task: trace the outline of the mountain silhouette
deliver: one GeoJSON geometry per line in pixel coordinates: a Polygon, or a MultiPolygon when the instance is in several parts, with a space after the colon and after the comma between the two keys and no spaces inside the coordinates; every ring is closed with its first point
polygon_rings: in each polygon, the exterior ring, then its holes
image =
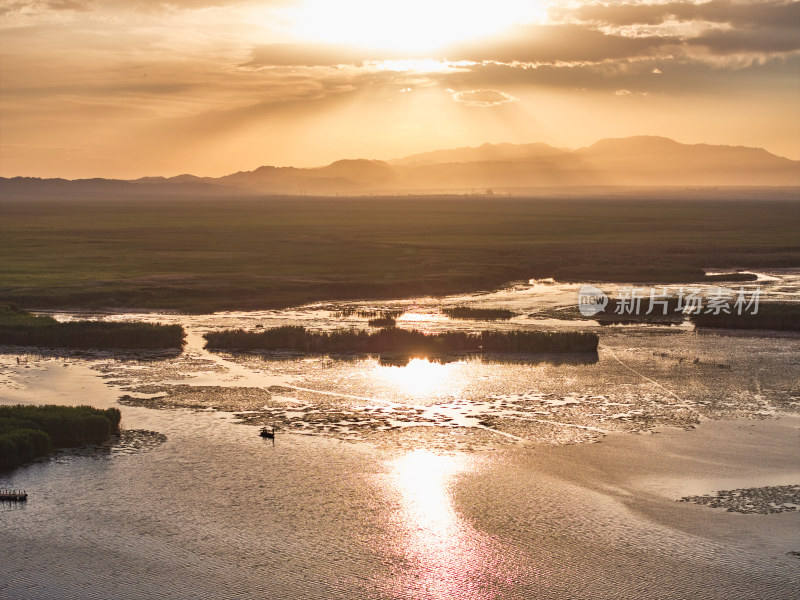
{"type": "Polygon", "coordinates": [[[386,162],[366,159],[340,160],[323,167],[305,168],[265,166],[216,178],[181,175],[174,177],[146,177],[134,180],[94,179],[67,180],[18,177],[0,179],[0,193],[5,196],[49,194],[84,195],[88,197],[101,197],[110,193],[125,195],[167,194],[192,196],[294,194],[328,195],[341,193],[382,194],[419,191],[460,193],[476,189],[504,190],[515,193],[542,188],[585,186],[726,186],[791,187],[800,186],[800,161],[780,157],[759,148],[702,144],[683,144],[665,137],[637,136],[601,140],[587,147],[572,150],[555,148],[542,143],[524,144],[491,144],[422,153],[386,162]]]}

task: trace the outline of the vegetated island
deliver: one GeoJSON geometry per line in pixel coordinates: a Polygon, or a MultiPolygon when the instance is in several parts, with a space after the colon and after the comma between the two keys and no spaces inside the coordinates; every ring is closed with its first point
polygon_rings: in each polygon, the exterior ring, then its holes
{"type": "Polygon", "coordinates": [[[129,349],[179,349],[183,346],[185,333],[181,325],[167,325],[138,322],[73,321],[61,323],[48,316],[38,316],[23,310],[10,303],[0,304],[0,344],[8,345],[31,346],[54,348],[93,349],[118,348],[129,349]]]}
{"type": "Polygon", "coordinates": [[[761,302],[756,313],[744,311],[741,315],[734,311],[729,314],[724,312],[717,314],[702,312],[690,315],[690,319],[696,327],[738,329],[756,329],[782,331],[800,331],[800,303],[761,302]]]}
{"type": "Polygon", "coordinates": [[[369,320],[367,325],[374,327],[387,328],[391,328],[396,326],[396,319],[392,317],[388,316],[378,317],[369,320]]]}
{"type": "Polygon", "coordinates": [[[600,325],[640,324],[663,325],[679,325],[684,321],[685,317],[678,298],[672,297],[662,300],[666,304],[655,304],[651,307],[649,297],[644,297],[632,303],[630,299],[611,298],[604,310],[588,318],[596,320],[600,325]]]}
{"type": "Polygon", "coordinates": [[[285,326],[257,332],[249,332],[240,329],[206,333],[207,349],[244,350],[286,350],[313,353],[344,354],[348,353],[381,354],[433,358],[456,353],[525,354],[566,353],[596,353],[599,339],[596,333],[576,332],[517,330],[513,331],[451,332],[426,334],[417,330],[390,328],[370,332],[350,329],[344,329],[328,332],[312,332],[301,326],[285,326]]]}
{"type": "Polygon", "coordinates": [[[515,316],[515,312],[505,309],[478,308],[463,306],[454,306],[456,307],[443,308],[441,312],[452,319],[471,320],[508,320],[515,316]]]}
{"type": "Polygon", "coordinates": [[[756,281],[758,277],[757,273],[741,272],[732,272],[728,273],[705,274],[705,283],[716,282],[745,282],[756,281]]]}
{"type": "Polygon", "coordinates": [[[404,309],[383,309],[379,310],[350,307],[346,307],[332,311],[332,316],[338,318],[346,318],[355,316],[368,319],[368,325],[372,327],[387,328],[395,327],[397,318],[404,314],[404,309]]]}
{"type": "Polygon", "coordinates": [[[49,454],[59,447],[63,447],[102,442],[114,434],[118,434],[121,414],[118,408],[102,410],[87,406],[69,406],[47,405],[37,406],[16,405],[12,406],[0,406],[0,470],[10,470],[32,459],[49,454]]]}

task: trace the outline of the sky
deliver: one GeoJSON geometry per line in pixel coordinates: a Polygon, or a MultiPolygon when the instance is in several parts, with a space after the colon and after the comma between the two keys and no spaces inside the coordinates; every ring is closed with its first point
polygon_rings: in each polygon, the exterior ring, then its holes
{"type": "Polygon", "coordinates": [[[800,160],[800,0],[627,1],[535,0],[233,0],[0,0],[0,176],[129,178],[187,173],[217,176],[264,165],[313,167],[345,158],[391,159],[429,150],[503,142],[518,143],[543,142],[557,147],[578,148],[612,136],[663,135],[681,142],[757,146],[782,156],[800,160]]]}

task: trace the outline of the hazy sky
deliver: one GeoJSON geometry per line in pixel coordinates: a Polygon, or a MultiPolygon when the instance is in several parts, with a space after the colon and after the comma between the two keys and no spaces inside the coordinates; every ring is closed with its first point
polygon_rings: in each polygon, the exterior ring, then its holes
{"type": "Polygon", "coordinates": [[[800,160],[800,0],[673,2],[471,0],[239,0],[0,0],[0,174],[5,176],[120,177],[180,174],[219,175],[264,165],[319,166],[340,158],[394,158],[426,150],[494,142],[543,142],[562,147],[581,147],[602,138],[642,134],[665,135],[680,141],[760,146],[780,155],[800,160]]]}

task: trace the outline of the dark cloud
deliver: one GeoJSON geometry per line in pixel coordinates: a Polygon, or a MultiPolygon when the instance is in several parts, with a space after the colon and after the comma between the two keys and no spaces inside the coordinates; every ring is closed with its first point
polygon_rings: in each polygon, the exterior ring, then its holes
{"type": "MultiPolygon", "coordinates": [[[[619,30],[601,30],[590,24],[572,24],[516,26],[501,37],[479,40],[449,47],[433,57],[444,60],[483,63],[491,62],[518,66],[522,65],[571,67],[604,63],[603,70],[611,69],[607,63],[618,63],[623,70],[628,63],[662,59],[697,60],[708,63],[714,56],[725,57],[736,54],[769,56],[785,54],[800,50],[800,39],[796,28],[785,26],[768,27],[763,25],[727,29],[698,27],[693,35],[649,35],[645,33],[630,36],[619,30]]],[[[430,58],[410,52],[393,52],[324,44],[270,44],[254,47],[251,60],[242,66],[257,68],[271,66],[312,66],[361,65],[371,61],[430,58]]]]}
{"type": "MultiPolygon", "coordinates": [[[[722,66],[714,57],[728,58],[732,55],[742,55],[742,62],[752,62],[754,56],[770,58],[800,51],[800,36],[794,23],[784,22],[774,26],[756,25],[729,28],[687,27],[686,31],[695,30],[693,34],[681,33],[648,35],[646,30],[633,35],[614,28],[601,30],[590,24],[537,25],[517,27],[501,39],[480,41],[448,49],[445,54],[448,60],[482,62],[489,61],[506,64],[523,63],[535,66],[553,65],[563,67],[583,66],[588,63],[617,63],[624,69],[626,63],[660,59],[691,60],[722,66]]],[[[800,7],[800,1],[790,7],[796,12],[795,6],[800,7]]]]}
{"type": "Polygon", "coordinates": [[[440,52],[438,56],[408,52],[395,52],[327,44],[266,44],[253,49],[251,60],[243,65],[250,67],[281,66],[314,66],[359,65],[371,61],[429,58],[476,62],[491,61],[506,63],[518,62],[537,63],[598,61],[654,54],[664,45],[678,42],[677,38],[636,38],[608,34],[578,25],[557,25],[553,26],[517,26],[500,38],[486,39],[451,47],[440,52]]]}
{"type": "Polygon", "coordinates": [[[569,67],[545,65],[534,68],[521,68],[506,64],[490,63],[478,65],[456,72],[427,74],[430,78],[442,86],[457,89],[508,89],[512,91],[528,88],[616,92],[622,88],[636,93],[665,94],[723,94],[740,92],[744,86],[773,91],[777,94],[796,94],[795,80],[786,75],[800,70],[800,56],[795,55],[783,61],[773,61],[767,64],[755,63],[735,69],[709,68],[709,65],[690,60],[660,59],[633,61],[615,61],[610,63],[574,65],[569,67]],[[659,69],[660,73],[654,74],[652,69],[659,69]]]}
{"type": "Polygon", "coordinates": [[[662,4],[628,3],[617,3],[607,4],[599,3],[585,4],[572,9],[557,9],[552,12],[554,16],[561,19],[572,18],[585,22],[592,22],[619,26],[642,25],[657,25],[669,20],[686,21],[706,21],[729,24],[735,27],[761,26],[766,27],[798,27],[800,23],[800,2],[792,1],[766,1],[746,2],[731,0],[713,0],[700,4],[692,2],[670,2],[662,4]]]}
{"type": "Polygon", "coordinates": [[[535,25],[533,26],[518,26],[498,40],[485,40],[460,46],[447,50],[447,59],[454,60],[541,63],[598,61],[656,54],[659,48],[670,43],[677,43],[677,38],[643,37],[627,37],[620,35],[606,34],[598,30],[578,25],[535,25]]]}
{"type": "Polygon", "coordinates": [[[762,27],[753,29],[716,30],[709,31],[693,39],[689,42],[691,46],[701,46],[709,49],[712,53],[723,55],[743,53],[757,53],[774,54],[785,53],[800,50],[800,35],[796,28],[766,28],[762,27]]]}

